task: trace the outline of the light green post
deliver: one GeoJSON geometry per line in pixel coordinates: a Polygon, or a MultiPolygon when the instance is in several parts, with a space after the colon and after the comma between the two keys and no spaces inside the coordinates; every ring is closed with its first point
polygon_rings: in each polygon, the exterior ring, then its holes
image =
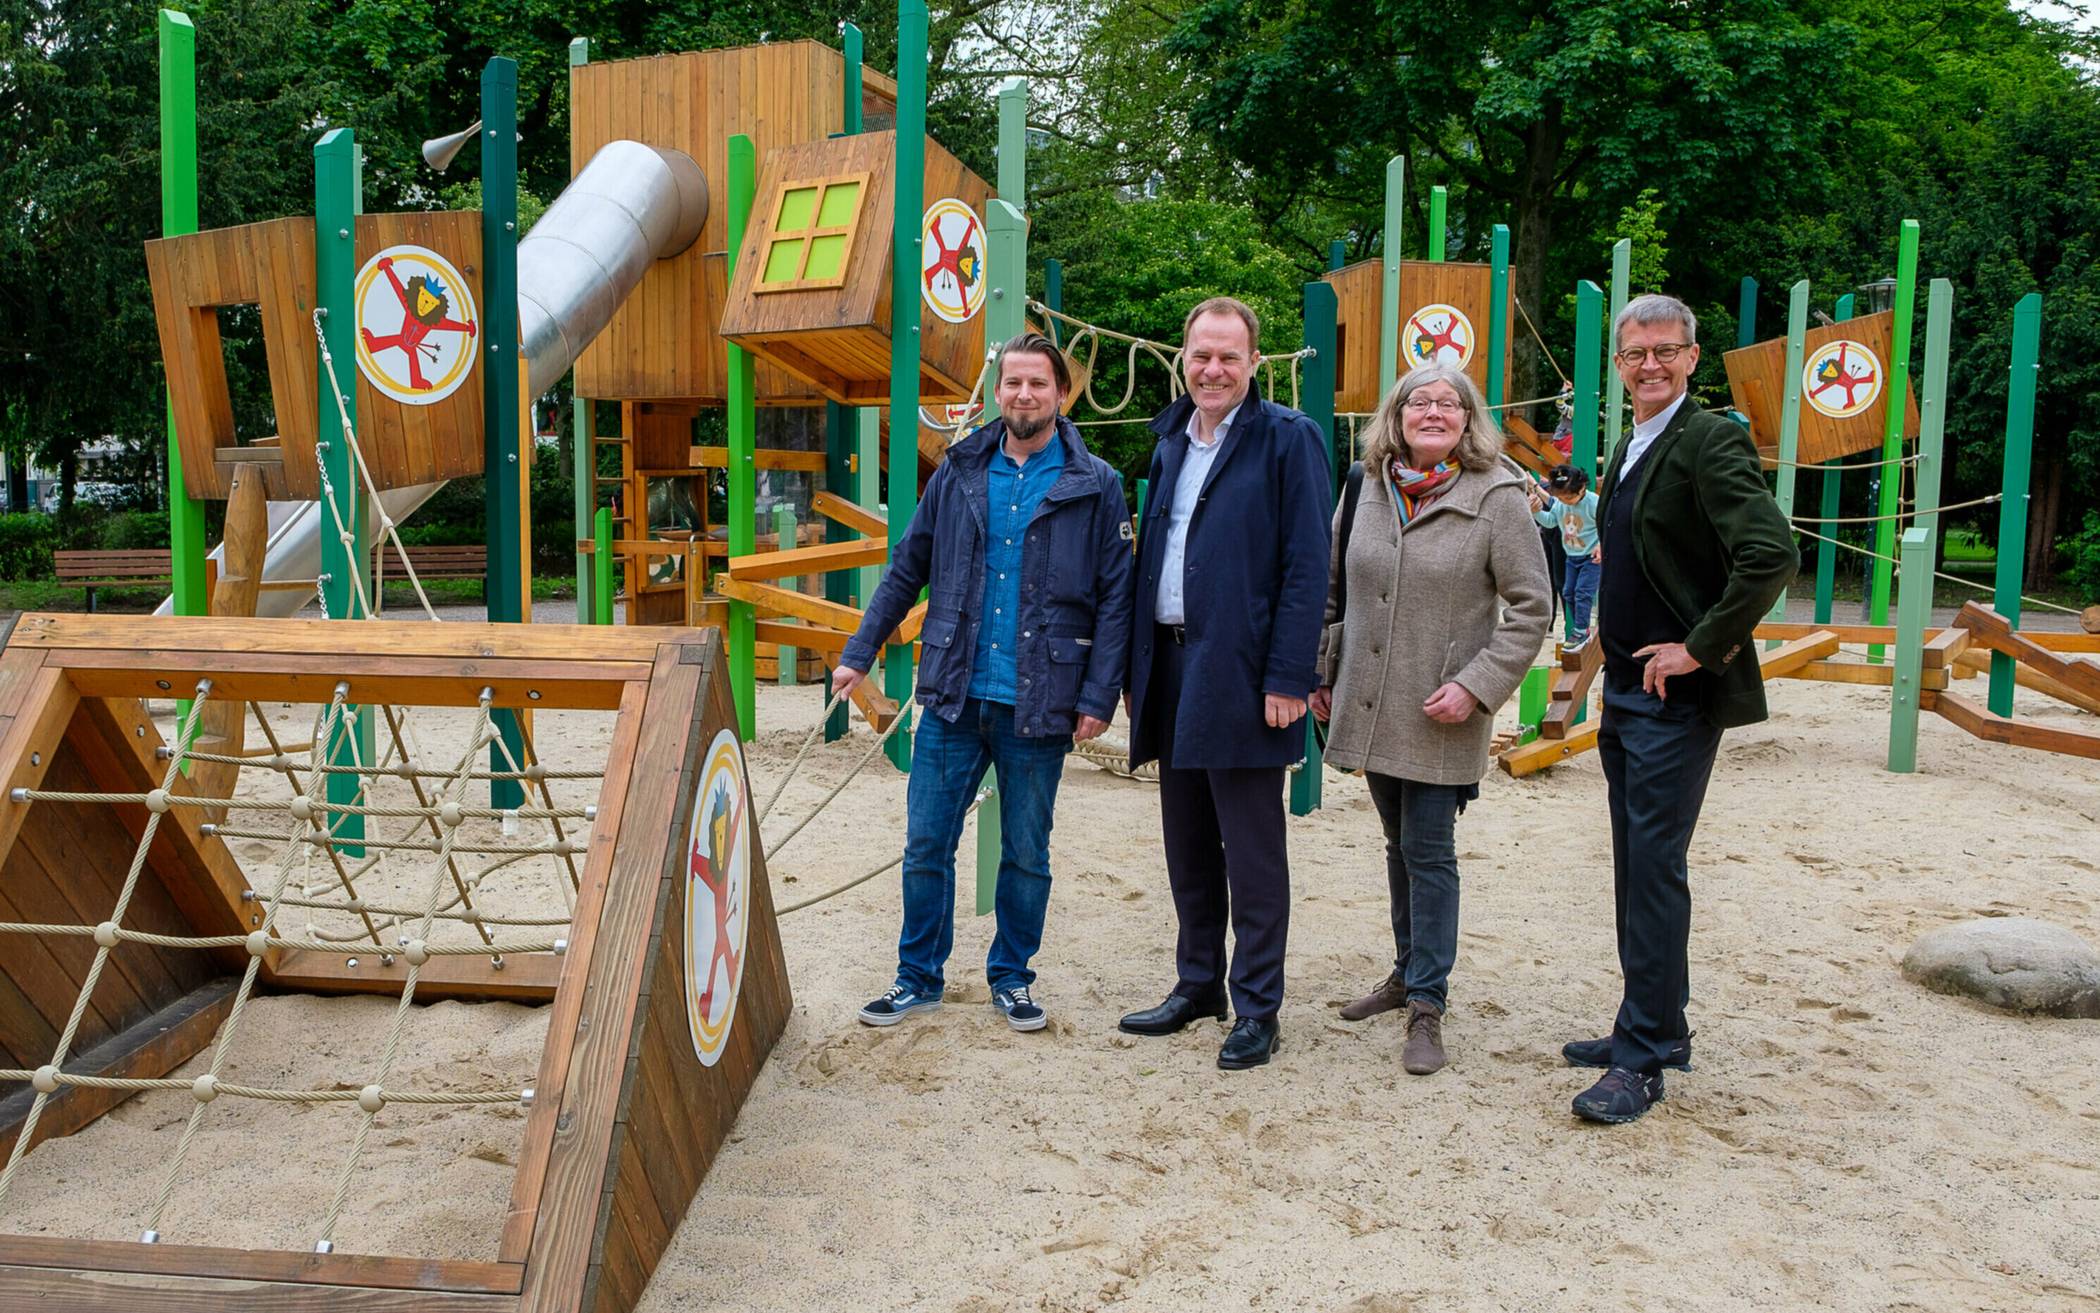
{"type": "MultiPolygon", "coordinates": [[[[779,550],[787,550],[797,545],[796,519],[792,506],[783,501],[774,506],[774,526],[779,550]]],[[[782,644],[777,647],[777,683],[782,686],[794,686],[798,681],[797,650],[793,646],[782,644]]],[[[791,590],[799,589],[799,578],[787,577],[777,580],[778,586],[791,590]]]]}
{"type": "MultiPolygon", "coordinates": [[[[1876,529],[1869,621],[1877,626],[1887,622],[1897,515],[1900,507],[1902,440],[1907,408],[1912,321],[1914,314],[1920,228],[1916,220],[1904,220],[1900,228],[1897,279],[1889,361],[1886,365],[1888,406],[1881,466],[1876,529]]],[[[1878,662],[1883,654],[1879,644],[1868,646],[1868,660],[1878,662]]]]}
{"type": "Polygon", "coordinates": [[[1381,317],[1379,369],[1379,398],[1386,396],[1398,378],[1401,273],[1402,269],[1401,224],[1404,193],[1405,159],[1401,155],[1389,159],[1386,175],[1381,281],[1381,317]]]}
{"type": "MultiPolygon", "coordinates": [[[[1620,239],[1612,248],[1607,327],[1616,323],[1629,298],[1631,239],[1620,239]]],[[[1600,455],[1601,463],[1608,464],[1621,439],[1623,426],[1624,388],[1608,384],[1605,388],[1605,410],[1604,435],[1600,455]]]]}
{"type": "Polygon", "coordinates": [[[1915,770],[1923,643],[1931,603],[1933,539],[1923,527],[1911,527],[1902,536],[1900,589],[1897,596],[1897,639],[1892,682],[1891,718],[1886,768],[1893,773],[1910,773],[1915,770]]]}
{"type": "Polygon", "coordinates": [[[1489,325],[1486,401],[1491,408],[1501,406],[1505,400],[1504,391],[1507,362],[1509,329],[1508,314],[1510,268],[1510,230],[1506,224],[1494,224],[1491,231],[1491,299],[1489,325]]]}
{"type": "MultiPolygon", "coordinates": [[[[351,427],[357,426],[355,346],[355,198],[354,139],[350,128],[327,131],[315,145],[315,303],[351,427]]],[[[357,583],[369,557],[365,497],[331,387],[317,389],[318,457],[329,479],[321,530],[321,591],[329,617],[339,620],[366,619],[357,583]]],[[[326,782],[326,801],[337,806],[353,805],[358,799],[360,777],[335,770],[370,762],[374,735],[361,707],[352,707],[340,721],[326,750],[331,769],[326,782]]],[[[342,839],[365,838],[364,816],[336,814],[330,831],[342,839]]],[[[348,855],[362,857],[362,847],[346,848],[348,855]]],[[[316,378],[325,369],[316,350],[316,378]]]]}
{"type": "Polygon", "coordinates": [[[593,528],[594,536],[592,601],[593,605],[592,623],[610,626],[613,622],[614,585],[613,514],[610,507],[596,510],[593,528]]]}
{"type": "Polygon", "coordinates": [[[1429,221],[1424,258],[1430,262],[1444,262],[1446,258],[1446,228],[1448,204],[1448,188],[1440,185],[1431,188],[1429,221]]]}
{"type": "MultiPolygon", "coordinates": [[[[164,236],[191,235],[198,230],[198,171],[195,54],[195,30],[189,16],[165,9],[158,13],[162,229],[164,236]]],[[[208,615],[210,599],[206,587],[206,528],[202,503],[187,494],[171,400],[166,407],[166,445],[174,614],[188,616],[208,615]]],[[[178,706],[178,721],[189,716],[186,699],[178,706]]]]}
{"type": "MultiPolygon", "coordinates": [[[[1783,401],[1778,439],[1775,497],[1782,515],[1791,522],[1794,514],[1802,398],[1802,379],[1810,290],[1809,280],[1799,280],[1790,290],[1787,332],[1783,371],[1783,401]]],[[[1785,619],[1786,591],[1782,590],[1767,614],[1767,619],[1777,621],[1785,619]]],[[[1768,640],[1767,648],[1779,646],[1779,640],[1768,640]]]]}
{"type": "MultiPolygon", "coordinates": [[[[1327,508],[1333,508],[1336,491],[1334,480],[1336,436],[1335,385],[1338,306],[1334,285],[1321,279],[1303,285],[1303,342],[1315,353],[1304,363],[1301,399],[1304,414],[1320,427],[1323,446],[1323,464],[1327,473],[1327,508]]],[[[1289,784],[1289,807],[1292,815],[1304,815],[1321,807],[1323,791],[1323,756],[1312,716],[1308,712],[1304,725],[1304,758],[1289,784]]]]}
{"type": "MultiPolygon", "coordinates": [[[[1993,608],[2013,627],[2019,626],[2024,572],[2032,448],[2043,298],[2033,291],[2016,303],[2014,313],[1993,608]]],[[[2011,656],[1994,652],[1991,658],[1989,708],[1999,716],[2012,716],[2016,663],[2011,656]]]]}
{"type": "Polygon", "coordinates": [[[1519,744],[1532,742],[1539,737],[1538,727],[1550,705],[1550,683],[1553,667],[1541,665],[1531,667],[1520,684],[1519,695],[1519,722],[1521,729],[1519,744]]]}
{"type": "Polygon", "coordinates": [[[1603,355],[1602,328],[1604,293],[1593,281],[1584,280],[1577,283],[1575,342],[1573,360],[1573,438],[1571,462],[1595,481],[1599,472],[1599,397],[1603,355]]]}
{"type": "Polygon", "coordinates": [[[1914,486],[1919,511],[1913,523],[1925,529],[1930,543],[1929,569],[1936,569],[1945,426],[1947,412],[1953,286],[1949,279],[1937,278],[1929,283],[1923,383],[1921,391],[1921,423],[1919,453],[1914,486]]]}
{"type": "MultiPolygon", "coordinates": [[[[755,363],[744,349],[730,342],[726,344],[727,372],[726,394],[728,546],[731,557],[751,554],[755,548],[755,363]]],[[[749,741],[755,734],[755,613],[749,603],[733,600],[728,603],[727,641],[731,689],[742,739],[749,741]]],[[[755,146],[748,136],[738,133],[729,139],[727,172],[727,282],[732,280],[755,198],[755,146]]]]}
{"type": "MultiPolygon", "coordinates": [[[[596,573],[582,548],[581,541],[593,519],[596,496],[595,438],[596,430],[594,407],[579,391],[574,395],[572,433],[573,521],[577,542],[576,559],[576,614],[578,624],[590,624],[595,613],[591,591],[596,573]]],[[[588,64],[588,40],[579,36],[568,44],[568,64],[573,69],[588,64]]]]}
{"type": "MultiPolygon", "coordinates": [[[[887,516],[888,508],[883,504],[881,490],[881,411],[874,407],[860,407],[853,411],[856,450],[854,500],[859,506],[887,516]]],[[[856,574],[860,605],[864,608],[870,603],[881,578],[883,566],[878,564],[860,567],[856,574]]]]}
{"type": "MultiPolygon", "coordinates": [[[[891,310],[891,347],[888,535],[894,557],[917,509],[917,435],[920,392],[924,194],[927,37],[928,18],[925,0],[899,0],[891,310]]],[[[914,682],[912,647],[899,644],[888,646],[885,657],[885,693],[903,711],[912,701],[914,682]]],[[[891,735],[887,757],[900,770],[909,771],[912,732],[908,727],[891,735]]]]}

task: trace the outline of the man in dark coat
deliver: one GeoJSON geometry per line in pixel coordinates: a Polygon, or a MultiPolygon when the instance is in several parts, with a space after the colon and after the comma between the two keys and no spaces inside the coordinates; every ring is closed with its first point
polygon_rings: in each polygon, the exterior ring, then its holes
{"type": "Polygon", "coordinates": [[[1236,940],[1229,971],[1229,998],[1237,1020],[1219,1054],[1221,1068],[1238,1069],[1266,1064],[1276,1044],[1289,911],[1289,884],[1283,787],[1285,769],[1304,755],[1302,718],[1310,694],[1326,593],[1332,496],[1319,426],[1297,411],[1259,399],[1250,388],[1258,358],[1258,321],[1247,305],[1217,297],[1196,307],[1185,321],[1183,367],[1189,391],[1152,421],[1158,436],[1139,546],[1128,679],[1133,766],[1157,759],[1167,868],[1179,923],[1178,982],[1163,1004],[1124,1016],[1121,1029],[1143,1035],[1170,1035],[1203,1016],[1226,1016],[1226,929],[1229,920],[1236,940]]]}
{"type": "Polygon", "coordinates": [[[1699,359],[1694,314],[1676,298],[1648,294],[1629,303],[1615,320],[1616,366],[1631,399],[1634,430],[1614,454],[1601,485],[1597,512],[1603,557],[1597,628],[1604,656],[1603,714],[1598,740],[1613,833],[1616,928],[1624,991],[1611,1036],[1567,1044],[1562,1051],[1571,1065],[1609,1068],[1572,1106],[1578,1117],[1606,1123],[1630,1122],[1663,1097],[1663,1067],[1689,1068],[1688,989],[1689,892],[1687,854],[1723,729],[1762,721],[1767,711],[1752,631],[1799,569],[1791,528],[1767,488],[1756,449],[1744,428],[1689,401],[1686,384],[1699,359]]]}

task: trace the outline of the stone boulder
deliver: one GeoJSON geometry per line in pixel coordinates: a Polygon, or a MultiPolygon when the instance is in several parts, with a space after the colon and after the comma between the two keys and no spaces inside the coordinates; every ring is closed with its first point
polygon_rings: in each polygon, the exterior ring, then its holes
{"type": "Polygon", "coordinates": [[[1937,992],[1970,997],[1999,1009],[2072,1018],[2100,1018],[2100,950],[2067,928],[2033,918],[2009,917],[1972,920],[1936,929],[1919,937],[1904,957],[1901,969],[1906,978],[1937,992]]]}

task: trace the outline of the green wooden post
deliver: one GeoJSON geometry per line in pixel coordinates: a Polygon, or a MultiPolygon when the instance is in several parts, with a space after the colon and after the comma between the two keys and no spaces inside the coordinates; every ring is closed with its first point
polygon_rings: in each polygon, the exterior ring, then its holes
{"type": "Polygon", "coordinates": [[[1506,224],[1494,224],[1491,231],[1491,297],[1489,324],[1486,400],[1490,407],[1500,407],[1505,401],[1509,329],[1508,314],[1510,271],[1510,230],[1506,224]]]}
{"type": "Polygon", "coordinates": [[[1388,394],[1398,378],[1398,362],[1402,257],[1401,246],[1405,167],[1405,157],[1395,156],[1388,161],[1386,174],[1381,283],[1381,324],[1379,370],[1379,398],[1388,394]]]}
{"type": "Polygon", "coordinates": [[[864,131],[863,83],[864,41],[862,32],[855,23],[848,22],[842,25],[842,50],[844,65],[844,85],[842,131],[843,135],[857,135],[864,131]]]}
{"type": "Polygon", "coordinates": [[[1915,771],[1923,643],[1931,604],[1933,539],[1927,529],[1913,526],[1902,535],[1900,589],[1897,599],[1897,639],[1892,680],[1891,717],[1886,766],[1890,772],[1909,773],[1915,771]]]}
{"type": "MultiPolygon", "coordinates": [[[[898,549],[917,507],[917,451],[922,305],[920,286],[923,254],[927,33],[927,9],[924,0],[899,0],[893,237],[888,532],[892,553],[898,549]]],[[[885,691],[903,712],[912,701],[914,686],[913,659],[909,644],[888,646],[885,659],[885,691]]],[[[909,770],[912,732],[908,727],[893,734],[888,744],[888,757],[899,770],[909,770]]]]}
{"type": "Polygon", "coordinates": [[[1538,727],[1550,705],[1552,666],[1539,665],[1531,667],[1520,685],[1519,702],[1520,744],[1532,742],[1539,737],[1538,727]]]}
{"type": "MultiPolygon", "coordinates": [[[[2014,307],[2012,343],[1993,607],[2015,629],[2020,624],[2030,490],[2030,474],[2043,302],[2039,292],[2029,292],[2014,307]]],[[[1990,664],[1989,709],[2001,716],[2012,716],[2016,663],[2011,656],[1994,652],[1990,664]]]]}
{"type": "MultiPolygon", "coordinates": [[[[354,137],[350,128],[327,131],[315,145],[315,253],[316,307],[321,311],[323,331],[353,430],[357,422],[355,347],[355,196],[354,137]]],[[[320,386],[317,391],[318,453],[328,478],[327,507],[321,521],[321,589],[328,616],[338,620],[366,619],[357,584],[370,556],[366,528],[367,502],[331,388],[320,386]]],[[[361,708],[352,707],[338,723],[326,751],[330,768],[325,791],[328,803],[343,806],[357,802],[360,777],[338,770],[370,762],[374,736],[361,708]]],[[[331,833],[355,841],[365,837],[364,816],[336,814],[331,833]]],[[[362,847],[345,848],[348,855],[362,857],[362,847]]],[[[316,348],[316,378],[323,375],[316,348]]]]}
{"type": "MultiPolygon", "coordinates": [[[[1612,250],[1607,326],[1615,325],[1629,298],[1631,239],[1621,239],[1613,245],[1612,250]]],[[[1605,371],[1604,406],[1605,416],[1603,440],[1600,451],[1600,462],[1608,464],[1620,441],[1623,427],[1624,389],[1610,381],[1610,372],[1605,371]]]]}
{"type": "MultiPolygon", "coordinates": [[[[1802,399],[1802,374],[1807,326],[1810,283],[1805,279],[1797,282],[1790,290],[1787,333],[1783,372],[1783,400],[1778,441],[1775,497],[1781,512],[1791,523],[1794,513],[1802,399]]],[[[1786,593],[1783,589],[1766,615],[1768,620],[1779,621],[1785,617],[1786,593]]],[[[1779,646],[1779,640],[1768,640],[1767,648],[1779,646]]]]}
{"type": "MultiPolygon", "coordinates": [[[[199,207],[195,51],[196,32],[188,15],[164,9],[158,13],[162,230],[165,237],[197,232],[199,207]]],[[[188,616],[208,615],[210,599],[206,586],[206,528],[202,503],[187,494],[171,399],[166,405],[167,499],[169,512],[174,614],[188,616]]],[[[178,703],[178,724],[190,715],[187,699],[178,703]]]]}
{"type": "MultiPolygon", "coordinates": [[[[854,471],[856,427],[852,408],[826,401],[826,487],[851,500],[859,501],[854,471]]],[[[863,129],[863,34],[855,24],[848,22],[842,26],[843,66],[842,135],[858,135],[863,129]]],[[[825,574],[825,598],[836,603],[866,605],[870,597],[855,586],[864,575],[872,579],[872,571],[832,571],[825,574]]],[[[823,738],[829,743],[846,737],[850,726],[849,709],[842,704],[825,719],[823,738]]],[[[825,541],[834,543],[860,539],[860,532],[834,520],[826,520],[825,541]]],[[[827,703],[831,697],[830,671],[826,666],[822,697],[827,703]]],[[[873,508],[876,499],[858,503],[873,508]]]]}
{"type": "Polygon", "coordinates": [[[1921,425],[1918,463],[1914,483],[1918,513],[1913,523],[1926,529],[1929,540],[1928,570],[1936,570],[1945,426],[1948,402],[1952,304],[1955,291],[1950,280],[1939,278],[1929,282],[1923,383],[1921,391],[1921,425]]]}
{"type": "Polygon", "coordinates": [[[1575,342],[1573,360],[1573,448],[1571,462],[1595,480],[1598,474],[1599,442],[1599,397],[1604,346],[1602,340],[1603,290],[1592,281],[1583,280],[1577,283],[1575,342]]]}
{"type": "MultiPolygon", "coordinates": [[[[594,408],[578,389],[574,395],[572,433],[573,520],[577,541],[576,560],[576,614],[578,624],[590,624],[595,611],[590,591],[596,574],[583,549],[582,541],[592,520],[596,499],[596,472],[595,451],[596,425],[594,408]]],[[[568,65],[572,69],[588,65],[588,38],[576,37],[568,44],[568,65]]]]}
{"type": "Polygon", "coordinates": [[[1340,238],[1330,240],[1327,268],[1331,271],[1338,270],[1344,267],[1346,263],[1346,243],[1340,238]]]}
{"type": "MultiPolygon", "coordinates": [[[[523,588],[524,509],[520,489],[521,433],[517,252],[517,65],[511,59],[495,56],[485,65],[481,80],[482,235],[484,462],[484,498],[488,569],[486,588],[488,620],[497,623],[523,623],[529,603],[523,588]]],[[[515,712],[498,708],[491,719],[502,743],[490,745],[490,769],[509,771],[525,761],[522,733],[515,712]]],[[[514,808],[525,804],[521,781],[491,780],[491,807],[514,808]]]]}
{"type": "Polygon", "coordinates": [[[1754,277],[1744,276],[1739,287],[1737,348],[1753,346],[1757,340],[1756,334],[1757,302],[1759,283],[1754,277]]]}
{"type": "Polygon", "coordinates": [[[1444,262],[1446,258],[1446,226],[1448,206],[1448,188],[1440,185],[1431,188],[1428,230],[1425,246],[1425,259],[1430,262],[1444,262]]]}
{"type": "MultiPolygon", "coordinates": [[[[755,550],[755,363],[743,347],[726,343],[727,377],[726,396],[728,543],[730,556],[748,555],[755,550]]],[[[731,690],[742,738],[748,742],[755,734],[755,612],[748,602],[731,600],[728,605],[727,644],[731,690]]],[[[755,198],[756,147],[748,136],[738,133],[729,139],[727,173],[727,280],[732,280],[755,198]]]]}
{"type": "Polygon", "coordinates": [[[593,527],[594,549],[592,561],[594,580],[592,591],[593,610],[592,623],[611,626],[614,619],[614,586],[613,513],[610,507],[596,510],[593,527]]]}
{"type": "Polygon", "coordinates": [[[1141,477],[1135,481],[1135,518],[1142,525],[1149,486],[1149,478],[1141,477]]]}
{"type": "MultiPolygon", "coordinates": [[[[1300,397],[1303,413],[1320,426],[1325,449],[1324,464],[1329,476],[1328,505],[1332,508],[1337,490],[1334,481],[1336,433],[1335,406],[1335,376],[1338,303],[1333,285],[1321,279],[1303,284],[1304,344],[1314,352],[1303,367],[1300,397]]],[[[1313,717],[1308,712],[1304,726],[1305,756],[1298,770],[1290,776],[1289,803],[1291,815],[1305,815],[1322,806],[1323,759],[1313,717]]]]}
{"type": "MultiPolygon", "coordinates": [[[[1888,406],[1881,465],[1875,541],[1869,622],[1878,625],[1887,623],[1893,554],[1897,535],[1895,521],[1900,505],[1902,443],[1909,383],[1912,322],[1914,316],[1920,228],[1916,220],[1904,220],[1900,228],[1897,279],[1890,352],[1886,367],[1888,406]]],[[[1868,660],[1878,662],[1883,655],[1880,644],[1868,646],[1868,660]]]]}
{"type": "MultiPolygon", "coordinates": [[[[784,501],[775,504],[773,518],[778,547],[785,551],[796,544],[796,518],[792,506],[784,501]]],[[[776,679],[779,686],[793,686],[798,682],[797,651],[793,646],[782,644],[777,646],[776,667],[776,679]]],[[[799,587],[799,577],[786,577],[776,581],[779,587],[796,591],[799,587]]]]}
{"type": "MultiPolygon", "coordinates": [[[[1814,612],[1814,623],[1827,624],[1831,622],[1834,608],[1834,587],[1839,548],[1835,542],[1819,541],[1814,612]]],[[[1824,463],[1821,480],[1820,532],[1827,538],[1837,538],[1839,526],[1834,523],[1839,514],[1844,459],[1839,457],[1824,463]]],[[[1836,300],[1834,314],[1835,322],[1845,322],[1853,317],[1855,297],[1849,292],[1836,300]]]]}
{"type": "MultiPolygon", "coordinates": [[[[873,407],[860,407],[852,410],[856,431],[856,494],[854,500],[861,506],[887,517],[888,507],[882,502],[881,479],[880,409],[873,407]]],[[[863,607],[868,605],[880,583],[883,565],[862,566],[856,573],[859,598],[863,607]]]]}
{"type": "MultiPolygon", "coordinates": [[[[1053,257],[1044,259],[1044,302],[1051,310],[1059,313],[1063,313],[1063,288],[1062,265],[1059,259],[1053,257]]],[[[1055,317],[1047,317],[1045,327],[1053,343],[1062,345],[1064,340],[1060,323],[1055,317]]]]}

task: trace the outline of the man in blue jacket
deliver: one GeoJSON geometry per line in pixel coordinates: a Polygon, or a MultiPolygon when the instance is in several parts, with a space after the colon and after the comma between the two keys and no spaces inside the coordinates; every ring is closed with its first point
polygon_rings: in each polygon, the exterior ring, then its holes
{"type": "Polygon", "coordinates": [[[899,961],[894,986],[858,1012],[862,1023],[883,1027],[940,1004],[953,937],[955,854],[967,813],[988,765],[997,769],[1003,846],[995,898],[996,931],[986,962],[993,1003],[1016,1031],[1041,1030],[1048,1017],[1030,994],[1050,889],[1049,836],[1063,760],[1075,739],[1092,739],[1108,727],[1123,677],[1129,621],[1132,532],[1118,474],[1088,450],[1060,409],[1071,384],[1065,359],[1049,339],[1029,332],[1008,341],[999,352],[995,397],[1002,416],[949,448],[840,661],[833,687],[843,693],[858,684],[923,588],[929,592],[916,690],[920,707],[908,788],[899,961]]]}
{"type": "Polygon", "coordinates": [[[1237,943],[1230,963],[1229,996],[1237,1021],[1218,1055],[1220,1068],[1239,1069],[1265,1064],[1276,1046],[1290,905],[1283,785],[1285,768],[1303,756],[1305,714],[1325,605],[1332,496],[1321,431],[1306,415],[1250,394],[1258,353],[1258,321],[1249,307],[1229,297],[1200,303],[1185,321],[1183,359],[1188,392],[1152,422],[1158,439],[1140,544],[1129,674],[1133,766],[1157,758],[1166,861],[1179,924],[1177,985],[1162,1005],[1125,1015],[1121,1029],[1143,1035],[1170,1035],[1202,1016],[1224,1017],[1227,1003],[1226,928],[1229,921],[1237,943]]]}

